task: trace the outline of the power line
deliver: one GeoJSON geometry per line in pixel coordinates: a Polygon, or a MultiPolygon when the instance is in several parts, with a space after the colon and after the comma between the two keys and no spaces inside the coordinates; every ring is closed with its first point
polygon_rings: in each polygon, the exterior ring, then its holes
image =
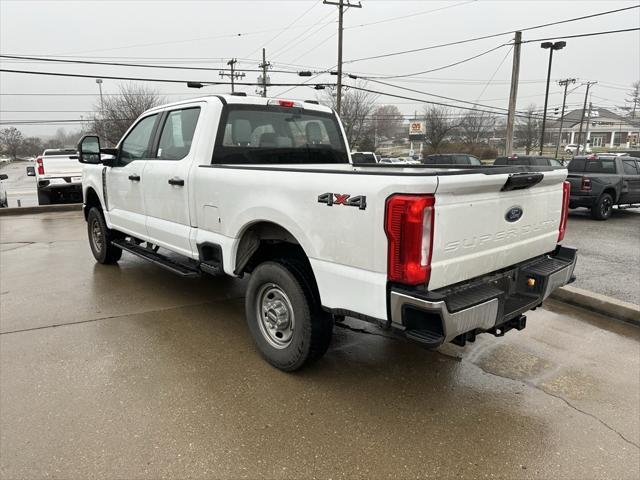
{"type": "Polygon", "coordinates": [[[563,38],[561,39],[575,38],[586,37],[627,32],[636,31],[640,31],[640,26],[635,28],[621,29],[617,30],[603,31],[589,33],[570,35],[559,35],[550,37],[534,39],[523,41],[520,43],[527,43],[538,42],[542,41],[563,38]]]}
{"type": "Polygon", "coordinates": [[[434,45],[418,48],[366,57],[346,61],[343,63],[353,63],[362,61],[389,57],[440,48],[472,42],[511,34],[517,31],[527,31],[546,27],[556,25],[573,22],[605,15],[626,11],[631,9],[640,8],[640,5],[633,5],[635,6],[626,7],[618,9],[601,12],[594,14],[577,17],[524,28],[518,28],[511,30],[498,33],[481,36],[463,40],[434,45]]]}
{"type": "MultiPolygon", "coordinates": [[[[226,68],[196,67],[164,65],[139,64],[129,63],[80,60],[76,60],[48,58],[37,56],[22,56],[7,54],[0,54],[0,58],[7,58],[21,60],[33,60],[39,62],[49,62],[75,64],[101,65],[114,66],[120,66],[142,68],[171,69],[176,70],[216,71],[225,72],[231,70],[226,68]]],[[[281,73],[296,74],[298,73],[296,72],[285,70],[277,70],[273,72],[281,73]]],[[[245,71],[256,72],[260,72],[260,69],[242,69],[245,71]]]]}
{"type": "MultiPolygon", "coordinates": [[[[140,81],[167,83],[173,83],[186,84],[187,80],[149,78],[133,77],[128,77],[97,75],[75,74],[68,73],[54,72],[31,71],[7,69],[0,69],[0,72],[7,73],[12,73],[36,75],[82,78],[89,78],[94,79],[98,77],[104,79],[117,80],[140,81]]],[[[231,82],[200,81],[195,83],[200,83],[212,86],[217,85],[231,85],[231,82]]],[[[271,86],[285,86],[289,87],[306,86],[302,83],[275,83],[271,86]]],[[[244,82],[240,83],[234,82],[234,85],[245,86],[254,86],[261,85],[261,83],[253,82],[244,82]]],[[[315,84],[325,86],[329,85],[333,86],[335,84],[328,84],[315,84]]]]}
{"type": "Polygon", "coordinates": [[[410,77],[427,73],[431,73],[449,68],[465,63],[486,55],[503,47],[510,44],[502,44],[497,46],[483,52],[456,62],[443,66],[432,69],[427,70],[408,74],[397,75],[375,76],[363,76],[362,78],[368,79],[381,78],[391,79],[392,78],[403,78],[410,77]]]}
{"type": "Polygon", "coordinates": [[[264,43],[258,48],[246,56],[249,57],[260,51],[260,48],[264,48],[276,39],[286,31],[288,31],[291,27],[319,4],[321,0],[317,0],[317,1],[313,3],[311,7],[306,10],[299,16],[288,25],[282,29],[276,35],[266,42],[264,43]]]}
{"type": "MultiPolygon", "coordinates": [[[[356,86],[351,86],[349,88],[374,94],[408,100],[412,100],[418,103],[422,103],[447,107],[459,109],[463,108],[468,111],[474,111],[499,115],[506,116],[507,112],[498,112],[472,107],[461,107],[457,105],[454,105],[441,102],[437,102],[401,95],[384,92],[356,86]]],[[[529,115],[520,114],[516,114],[517,117],[529,118],[529,115]]]]}
{"type": "Polygon", "coordinates": [[[476,2],[478,0],[471,0],[459,3],[438,8],[404,15],[381,20],[372,22],[345,27],[345,29],[351,29],[380,24],[408,18],[412,18],[430,13],[457,7],[476,2]]]}

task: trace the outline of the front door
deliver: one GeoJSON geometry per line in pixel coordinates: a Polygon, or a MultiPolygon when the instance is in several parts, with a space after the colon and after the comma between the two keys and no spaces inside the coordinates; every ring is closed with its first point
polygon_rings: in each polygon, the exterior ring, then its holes
{"type": "Polygon", "coordinates": [[[115,229],[143,238],[147,236],[143,190],[144,188],[145,170],[148,159],[151,157],[153,136],[159,117],[158,113],[143,118],[130,130],[120,145],[115,165],[107,170],[106,195],[110,222],[115,229]]]}
{"type": "Polygon", "coordinates": [[[188,256],[194,251],[190,243],[191,225],[189,211],[189,174],[196,151],[192,143],[201,108],[194,106],[187,106],[180,109],[169,111],[165,113],[157,148],[153,159],[147,161],[145,172],[144,198],[147,230],[150,240],[156,244],[188,256]]]}

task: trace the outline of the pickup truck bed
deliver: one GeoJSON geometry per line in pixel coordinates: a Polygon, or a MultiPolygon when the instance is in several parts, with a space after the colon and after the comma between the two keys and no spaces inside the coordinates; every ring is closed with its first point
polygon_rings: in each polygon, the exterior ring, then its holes
{"type": "Polygon", "coordinates": [[[212,96],[150,110],[135,124],[114,151],[101,150],[115,158],[99,160],[96,137],[87,137],[79,146],[81,158],[101,163],[85,166],[83,185],[90,244],[98,262],[116,262],[123,249],[184,275],[202,272],[238,276],[251,274],[246,303],[248,324],[262,356],[279,368],[292,371],[322,355],[329,343],[332,322],[348,315],[365,319],[433,349],[448,340],[463,343],[482,331],[500,335],[512,328],[525,328],[524,312],[539,305],[555,288],[571,281],[576,259],[576,250],[559,246],[565,232],[569,193],[565,169],[546,167],[513,167],[429,168],[425,166],[352,165],[339,119],[326,107],[294,101],[228,96],[212,96]],[[139,148],[138,130],[147,131],[150,138],[139,148]],[[179,254],[182,262],[164,253],[179,254]]]}
{"type": "Polygon", "coordinates": [[[75,150],[55,149],[48,149],[36,158],[36,164],[33,171],[36,181],[38,199],[39,205],[73,202],[80,202],[82,198],[82,166],[78,161],[75,150]]]}

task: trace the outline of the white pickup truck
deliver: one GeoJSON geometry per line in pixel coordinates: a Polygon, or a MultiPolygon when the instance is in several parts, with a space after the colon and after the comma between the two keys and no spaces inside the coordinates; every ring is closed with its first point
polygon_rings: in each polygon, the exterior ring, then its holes
{"type": "Polygon", "coordinates": [[[35,166],[27,167],[27,175],[35,177],[37,189],[38,205],[45,205],[59,203],[80,202],[82,198],[82,166],[78,161],[75,149],[47,149],[35,159],[35,166]]]}
{"type": "Polygon", "coordinates": [[[335,111],[311,101],[302,102],[233,95],[209,96],[150,109],[137,120],[114,149],[101,149],[97,136],[84,136],[77,147],[80,161],[86,164],[83,175],[84,208],[90,246],[98,263],[116,263],[125,250],[184,276],[207,274],[237,276],[250,275],[245,302],[248,325],[259,351],[270,364],[290,372],[322,356],[328,348],[334,323],[348,316],[371,322],[431,349],[449,341],[462,345],[484,331],[501,337],[507,330],[525,328],[525,312],[540,305],[554,289],[572,281],[577,250],[560,245],[566,228],[569,193],[566,169],[549,167],[457,166],[453,168],[428,168],[424,166],[353,165],[341,123],[335,111]]]}

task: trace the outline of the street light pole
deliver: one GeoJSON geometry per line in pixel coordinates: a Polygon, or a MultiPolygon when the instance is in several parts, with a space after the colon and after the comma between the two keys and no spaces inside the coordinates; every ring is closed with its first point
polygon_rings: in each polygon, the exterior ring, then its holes
{"type": "Polygon", "coordinates": [[[553,51],[563,49],[566,45],[566,41],[559,41],[557,42],[544,42],[541,44],[541,48],[550,50],[549,59],[545,98],[542,125],[541,132],[540,147],[539,154],[542,155],[543,151],[545,129],[548,101],[549,89],[553,55],[553,51]]]}
{"type": "Polygon", "coordinates": [[[105,119],[104,102],[103,98],[102,85],[103,81],[100,77],[95,80],[99,88],[100,102],[101,112],[102,122],[101,120],[102,131],[102,135],[105,142],[106,140],[106,130],[105,119]]]}

